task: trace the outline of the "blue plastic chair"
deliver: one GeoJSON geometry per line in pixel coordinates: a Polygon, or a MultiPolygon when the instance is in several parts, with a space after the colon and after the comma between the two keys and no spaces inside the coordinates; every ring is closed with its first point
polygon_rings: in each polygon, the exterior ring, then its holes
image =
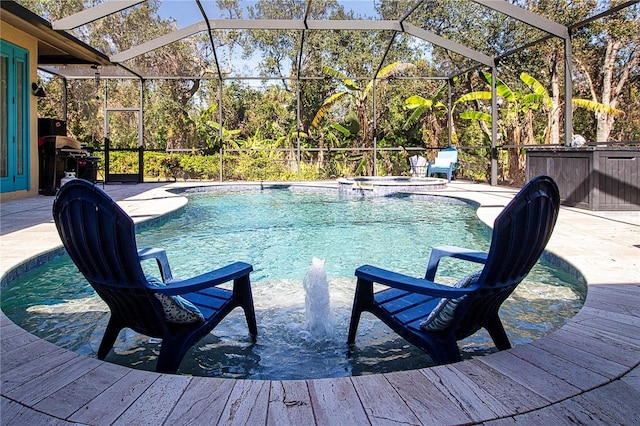
{"type": "Polygon", "coordinates": [[[427,169],[427,177],[429,177],[435,173],[442,173],[446,174],[448,182],[450,182],[458,162],[458,150],[454,147],[450,147],[444,149],[439,152],[434,162],[429,162],[427,169]]]}
{"type": "Polygon", "coordinates": [[[98,352],[98,359],[104,359],[113,346],[120,331],[126,327],[144,335],[163,339],[156,367],[157,372],[175,373],[188,349],[209,333],[229,313],[236,307],[243,308],[251,337],[255,340],[257,329],[249,276],[253,266],[238,262],[186,280],[173,278],[165,251],[160,249],[137,249],[134,222],[105,192],[88,181],[75,179],[62,186],[53,205],[53,217],[61,239],[71,259],[110,309],[111,315],[98,352]],[[162,282],[146,277],[139,261],[155,258],[160,269],[162,282]],[[233,290],[218,287],[218,285],[233,281],[233,290]]]}
{"type": "Polygon", "coordinates": [[[495,220],[489,253],[447,246],[433,248],[424,280],[367,265],[361,266],[356,271],[357,283],[347,343],[354,344],[362,311],[371,312],[406,340],[429,354],[436,364],[457,363],[461,358],[457,342],[484,328],[488,331],[498,350],[509,349],[511,345],[498,314],[501,305],[530,271],[541,255],[551,235],[557,218],[560,202],[558,188],[554,181],[546,176],[538,176],[524,186],[495,220]],[[443,256],[484,264],[483,270],[460,281],[458,285],[453,287],[434,282],[438,265],[443,256]],[[374,294],[373,283],[378,283],[388,287],[374,294]]]}

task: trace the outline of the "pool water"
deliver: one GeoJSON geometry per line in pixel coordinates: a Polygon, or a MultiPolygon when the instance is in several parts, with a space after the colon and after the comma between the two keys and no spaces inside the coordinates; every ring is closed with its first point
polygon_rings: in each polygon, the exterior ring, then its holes
{"type": "MultiPolygon", "coordinates": [[[[332,194],[302,193],[285,190],[268,190],[231,193],[194,193],[182,214],[159,225],[138,232],[138,247],[161,247],[166,249],[175,276],[189,277],[235,261],[245,261],[255,266],[251,278],[259,332],[256,344],[250,341],[242,311],[238,308],[186,355],[179,373],[230,378],[271,379],[305,379],[370,374],[427,367],[433,364],[429,357],[400,338],[372,315],[365,313],[361,319],[355,349],[345,344],[355,286],[354,269],[366,263],[417,276],[423,276],[432,246],[445,244],[488,250],[490,234],[477,218],[474,208],[462,202],[444,199],[440,201],[410,197],[353,198],[332,194]],[[323,259],[329,285],[331,333],[318,335],[305,327],[305,290],[302,284],[314,258],[323,259]]],[[[65,255],[29,272],[2,290],[2,309],[16,323],[31,332],[58,345],[89,356],[95,356],[108,319],[108,309],[65,255]]],[[[582,287],[567,275],[547,265],[539,264],[502,307],[500,313],[513,345],[532,341],[560,327],[580,309],[584,298],[582,287]]],[[[121,333],[107,361],[153,371],[161,342],[127,330],[121,333]]],[[[478,269],[478,265],[447,259],[441,262],[437,281],[450,283],[478,269]]],[[[481,332],[459,343],[465,359],[495,351],[488,333],[481,332]]],[[[145,271],[157,275],[154,262],[144,262],[145,271]]]]}

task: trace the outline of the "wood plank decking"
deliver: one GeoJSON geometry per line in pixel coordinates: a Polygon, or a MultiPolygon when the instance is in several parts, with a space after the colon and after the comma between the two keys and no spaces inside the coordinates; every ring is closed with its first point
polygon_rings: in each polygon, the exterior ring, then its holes
{"type": "MultiPolygon", "coordinates": [[[[549,249],[579,270],[589,283],[585,307],[566,326],[537,341],[505,351],[463,362],[421,370],[349,378],[290,381],[233,380],[160,374],[130,369],[73,353],[41,340],[21,329],[0,312],[0,417],[2,425],[47,424],[127,424],[267,424],[271,425],[462,424],[640,424],[640,247],[640,226],[622,221],[613,221],[571,209],[563,209],[549,249]]],[[[479,216],[489,223],[501,209],[496,207],[513,193],[486,186],[453,182],[447,194],[470,199],[490,207],[479,208],[479,216]]],[[[129,199],[121,204],[141,218],[150,218],[170,209],[157,200],[176,206],[176,200],[155,190],[129,199]]],[[[2,232],[2,277],[31,256],[13,259],[9,250],[15,237],[28,244],[28,229],[2,232]]],[[[50,223],[38,234],[56,232],[50,223]]],[[[5,214],[3,205],[3,221],[12,219],[5,214]]],[[[60,244],[53,237],[52,247],[60,244]]]]}

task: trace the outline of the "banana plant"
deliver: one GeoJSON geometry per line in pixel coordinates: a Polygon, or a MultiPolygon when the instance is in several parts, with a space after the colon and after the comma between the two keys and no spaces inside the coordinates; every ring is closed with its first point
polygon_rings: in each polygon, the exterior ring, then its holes
{"type": "MultiPolygon", "coordinates": [[[[496,79],[495,86],[497,96],[503,100],[502,118],[499,122],[500,132],[509,145],[522,145],[522,122],[530,123],[529,119],[524,121],[522,114],[530,114],[530,108],[534,103],[530,103],[541,96],[539,95],[525,99],[521,92],[512,90],[509,86],[500,79],[496,79]]],[[[519,149],[508,151],[508,178],[514,183],[523,183],[524,175],[524,158],[519,149]]],[[[471,110],[460,113],[460,118],[479,121],[482,130],[487,136],[491,134],[487,124],[492,122],[492,115],[482,111],[471,110]]],[[[493,99],[491,91],[479,91],[466,94],[457,99],[454,105],[473,101],[493,99]]],[[[487,85],[492,86],[492,75],[486,72],[480,71],[479,76],[487,85]]],[[[524,134],[529,135],[529,131],[524,134]]]]}
{"type": "MultiPolygon", "coordinates": [[[[349,100],[349,110],[344,119],[344,124],[334,123],[349,131],[350,136],[360,135],[361,145],[365,146],[369,140],[369,123],[366,115],[367,109],[366,101],[374,86],[376,79],[379,83],[416,66],[410,63],[394,62],[381,69],[376,75],[375,79],[371,79],[365,86],[358,85],[356,81],[340,71],[328,66],[323,66],[322,71],[324,75],[340,80],[346,89],[334,94],[325,99],[315,115],[310,125],[309,130],[317,128],[329,110],[344,100],[349,100]]],[[[373,161],[369,156],[363,158],[355,173],[359,173],[365,168],[370,169],[373,161]]],[[[332,127],[344,134],[342,130],[336,126],[332,127]]]]}
{"type": "Polygon", "coordinates": [[[241,131],[237,129],[227,129],[222,125],[213,119],[214,114],[218,107],[218,103],[213,103],[206,109],[194,120],[198,133],[203,134],[207,142],[207,148],[217,148],[221,142],[229,140],[235,148],[239,148],[239,143],[231,138],[241,133],[241,131]]]}
{"type": "Polygon", "coordinates": [[[603,113],[610,114],[616,116],[621,116],[625,115],[624,111],[592,100],[578,98],[574,98],[572,101],[572,106],[584,108],[591,111],[595,113],[603,113]]]}
{"type": "Polygon", "coordinates": [[[219,123],[211,121],[208,125],[215,131],[212,136],[211,143],[209,143],[210,147],[214,147],[218,145],[224,141],[228,141],[233,148],[238,149],[242,147],[242,141],[231,138],[241,133],[241,130],[237,129],[227,129],[219,123]],[[222,133],[222,136],[219,134],[222,133]]]}
{"type": "MultiPolygon", "coordinates": [[[[365,133],[365,138],[367,128],[365,116],[365,102],[373,87],[374,81],[373,79],[364,87],[359,86],[354,80],[342,72],[328,66],[323,66],[322,71],[324,75],[340,80],[346,89],[340,92],[334,94],[325,99],[320,107],[314,116],[310,126],[310,130],[315,129],[331,108],[344,98],[350,98],[352,108],[350,112],[354,113],[360,127],[365,133]]],[[[415,66],[411,63],[395,62],[381,69],[376,76],[376,80],[383,80],[403,72],[415,66]]]]}
{"type": "MultiPolygon", "coordinates": [[[[531,89],[532,93],[525,94],[512,91],[505,83],[498,79],[496,82],[496,91],[498,96],[513,105],[518,105],[515,111],[525,112],[545,107],[549,112],[549,117],[554,106],[551,98],[548,92],[540,82],[533,77],[523,71],[520,75],[520,80],[524,83],[531,89]]],[[[572,98],[572,106],[582,108],[598,113],[602,112],[619,116],[624,114],[624,112],[615,108],[592,100],[577,98],[572,98]]],[[[476,100],[491,100],[491,92],[481,92],[469,93],[460,97],[455,104],[476,100]]],[[[460,118],[480,120],[489,123],[491,122],[491,115],[474,111],[467,111],[460,114],[460,118]]],[[[488,84],[491,85],[491,74],[482,71],[481,75],[488,84]]]]}
{"type": "MultiPolygon", "coordinates": [[[[522,72],[519,79],[529,87],[531,94],[513,90],[500,79],[496,79],[496,95],[504,101],[503,116],[504,130],[512,140],[511,143],[520,144],[521,122],[525,122],[527,126],[531,126],[531,118],[523,120],[524,117],[541,108],[552,109],[553,103],[547,91],[541,83],[529,74],[522,72]]],[[[454,105],[481,100],[490,101],[492,96],[490,91],[478,91],[466,94],[457,99],[454,105]]],[[[460,118],[479,121],[489,125],[492,121],[491,114],[475,110],[469,110],[459,114],[460,118]]],[[[483,71],[478,73],[488,86],[492,85],[492,74],[483,71]]],[[[488,128],[483,124],[483,131],[488,132],[488,128]]],[[[527,129],[527,134],[532,134],[531,129],[527,129]]]]}
{"type": "MultiPolygon", "coordinates": [[[[544,86],[534,78],[523,72],[520,77],[523,82],[529,86],[533,93],[528,95],[533,100],[532,104],[535,104],[535,100],[547,107],[548,112],[548,122],[547,127],[545,130],[545,135],[547,135],[551,129],[553,113],[562,106],[560,105],[554,109],[553,101],[552,100],[544,86]],[[536,100],[534,96],[539,96],[536,100]]],[[[623,111],[602,103],[587,99],[577,98],[572,98],[572,106],[578,108],[583,108],[596,113],[603,113],[612,115],[618,117],[624,115],[623,111]]]]}
{"type": "Polygon", "coordinates": [[[338,131],[346,138],[351,138],[353,134],[350,129],[340,124],[340,123],[335,122],[330,124],[330,127],[338,131]]]}
{"type": "Polygon", "coordinates": [[[403,126],[403,130],[407,130],[420,121],[420,120],[426,111],[447,111],[447,106],[441,101],[446,93],[447,84],[442,84],[431,98],[425,98],[419,95],[415,95],[411,96],[405,100],[405,108],[412,111],[411,115],[409,117],[405,122],[403,126]]]}
{"type": "Polygon", "coordinates": [[[553,107],[553,103],[551,98],[548,92],[542,84],[537,80],[535,78],[524,72],[520,73],[520,79],[531,89],[533,93],[522,96],[528,104],[534,105],[541,104],[545,106],[550,109],[554,108],[553,107]]]}

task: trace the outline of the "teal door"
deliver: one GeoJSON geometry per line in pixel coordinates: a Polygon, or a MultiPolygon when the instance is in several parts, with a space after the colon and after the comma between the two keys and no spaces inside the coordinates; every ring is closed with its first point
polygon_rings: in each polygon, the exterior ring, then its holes
{"type": "Polygon", "coordinates": [[[4,41],[1,42],[0,72],[0,139],[0,192],[9,192],[29,189],[29,117],[29,64],[27,51],[4,41]]]}

